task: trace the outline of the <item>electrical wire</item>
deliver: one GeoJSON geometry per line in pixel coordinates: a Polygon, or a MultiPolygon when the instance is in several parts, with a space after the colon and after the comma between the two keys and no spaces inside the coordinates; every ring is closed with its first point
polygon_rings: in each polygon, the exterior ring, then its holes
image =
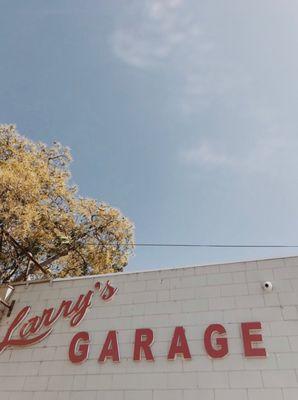
{"type": "MultiPolygon", "coordinates": [[[[212,248],[298,248],[298,245],[282,245],[266,244],[268,245],[263,244],[259,245],[255,244],[200,244],[174,243],[134,243],[130,244],[122,244],[127,246],[142,247],[189,247],[212,248]]],[[[112,245],[110,246],[117,245],[112,243],[108,244],[108,243],[105,245],[112,245]]]]}

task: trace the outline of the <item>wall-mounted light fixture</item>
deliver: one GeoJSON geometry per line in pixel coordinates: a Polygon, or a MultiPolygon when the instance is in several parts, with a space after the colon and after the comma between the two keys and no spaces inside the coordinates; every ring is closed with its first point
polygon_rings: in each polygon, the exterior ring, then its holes
{"type": "Polygon", "coordinates": [[[7,308],[8,308],[7,316],[9,317],[11,313],[15,303],[15,300],[14,300],[9,303],[8,302],[15,288],[13,286],[9,285],[2,285],[4,286],[0,286],[0,303],[6,307],[7,308]]]}
{"type": "Polygon", "coordinates": [[[262,287],[265,292],[271,292],[273,290],[273,286],[272,282],[268,281],[266,281],[262,283],[262,287]]]}

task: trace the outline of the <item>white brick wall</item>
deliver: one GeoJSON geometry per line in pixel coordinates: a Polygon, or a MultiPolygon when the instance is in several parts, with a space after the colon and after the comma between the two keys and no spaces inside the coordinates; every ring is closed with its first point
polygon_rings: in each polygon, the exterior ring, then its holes
{"type": "Polygon", "coordinates": [[[95,282],[110,279],[112,284],[120,290],[111,302],[105,303],[95,294],[92,307],[78,327],[70,328],[68,320],[60,319],[47,339],[31,347],[6,349],[0,356],[0,400],[48,400],[133,400],[137,399],[148,400],[294,400],[298,400],[298,257],[287,258],[165,270],[55,281],[51,283],[43,283],[17,286],[14,295],[16,305],[10,318],[3,317],[0,323],[0,336],[1,340],[15,315],[26,305],[32,305],[32,315],[39,314],[45,308],[58,306],[62,299],[75,299],[81,294],[93,289],[95,282]],[[248,359],[244,357],[240,328],[240,322],[261,321],[263,340],[268,356],[262,359],[248,359]],[[222,323],[227,331],[230,354],[223,359],[209,359],[204,348],[203,337],[204,331],[210,323],[222,323]],[[155,341],[152,348],[155,358],[154,362],[145,361],[133,362],[132,357],[135,328],[153,328],[155,341]],[[68,347],[74,334],[80,331],[88,331],[92,340],[88,360],[79,366],[68,361],[68,347]],[[175,326],[184,326],[193,360],[183,360],[179,357],[174,361],[168,361],[166,357],[175,326]],[[108,330],[117,330],[121,360],[119,364],[108,360],[103,364],[96,362],[108,330]],[[265,293],[260,285],[267,280],[272,281],[274,286],[273,293],[265,293]]]}

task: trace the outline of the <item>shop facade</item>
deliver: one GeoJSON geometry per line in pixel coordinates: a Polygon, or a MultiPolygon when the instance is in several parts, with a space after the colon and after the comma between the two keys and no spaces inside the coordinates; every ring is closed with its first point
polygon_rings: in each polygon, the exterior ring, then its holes
{"type": "Polygon", "coordinates": [[[7,317],[7,310],[3,307],[0,329],[0,400],[54,399],[130,400],[198,400],[289,400],[298,399],[298,257],[283,258],[160,270],[136,273],[126,273],[49,281],[16,285],[12,298],[15,302],[11,315],[7,317]]]}

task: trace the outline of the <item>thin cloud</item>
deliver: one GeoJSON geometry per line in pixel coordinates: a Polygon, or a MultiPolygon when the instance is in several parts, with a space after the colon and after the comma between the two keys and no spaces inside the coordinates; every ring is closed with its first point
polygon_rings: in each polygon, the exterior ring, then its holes
{"type": "Polygon", "coordinates": [[[179,155],[183,163],[193,168],[199,167],[203,168],[220,169],[225,168],[236,172],[252,174],[264,174],[275,178],[286,179],[291,179],[295,173],[298,166],[298,161],[296,156],[298,148],[298,144],[294,134],[280,135],[272,134],[266,134],[256,139],[251,147],[244,149],[231,150],[231,152],[222,150],[210,142],[204,142],[193,148],[185,150],[179,155]]]}
{"type": "MultiPolygon", "coordinates": [[[[239,32],[239,40],[220,36],[221,30],[214,31],[211,13],[203,15],[202,3],[182,0],[150,0],[143,2],[133,2],[129,12],[111,34],[110,43],[114,56],[133,68],[140,69],[149,74],[153,71],[165,76],[165,82],[171,89],[165,109],[178,110],[177,114],[190,121],[201,116],[202,112],[226,114],[230,118],[236,117],[237,121],[233,126],[234,132],[226,132],[223,119],[223,136],[211,131],[209,135],[201,135],[193,140],[200,144],[178,154],[186,166],[209,168],[225,168],[243,173],[266,174],[287,179],[298,166],[297,156],[298,148],[296,121],[292,119],[293,110],[285,110],[282,104],[288,104],[288,96],[280,100],[278,108],[271,93],[267,89],[271,84],[273,88],[281,79],[270,80],[270,74],[264,74],[258,63],[263,57],[262,43],[252,38],[246,52],[242,51],[242,37],[247,37],[247,27],[242,31],[238,26],[230,32],[239,32]],[[249,62],[247,54],[253,55],[249,62]]],[[[282,93],[277,85],[275,92],[282,93]]]]}
{"type": "Polygon", "coordinates": [[[182,158],[185,163],[192,165],[199,165],[216,167],[223,166],[227,166],[232,164],[231,158],[227,155],[218,151],[213,148],[207,143],[202,143],[197,148],[193,148],[183,152],[182,154],[182,158]]]}
{"type": "Polygon", "coordinates": [[[124,62],[134,67],[146,69],[151,67],[160,65],[165,62],[178,45],[187,40],[191,32],[187,26],[187,20],[179,15],[183,2],[180,0],[166,0],[162,1],[149,1],[141,4],[141,8],[135,5],[136,8],[133,15],[137,16],[133,21],[129,20],[124,23],[124,26],[115,30],[111,37],[112,48],[115,55],[124,62]]]}
{"type": "Polygon", "coordinates": [[[214,97],[221,98],[226,104],[224,97],[228,96],[233,99],[240,91],[249,86],[250,80],[227,59],[223,58],[221,50],[208,36],[200,19],[200,14],[196,3],[192,3],[180,0],[160,0],[134,3],[128,17],[123,18],[122,26],[118,26],[111,35],[110,40],[111,48],[114,55],[127,65],[149,72],[155,69],[166,76],[168,81],[170,75],[173,80],[173,96],[169,100],[174,108],[178,108],[183,114],[189,115],[211,104],[214,97]]]}

